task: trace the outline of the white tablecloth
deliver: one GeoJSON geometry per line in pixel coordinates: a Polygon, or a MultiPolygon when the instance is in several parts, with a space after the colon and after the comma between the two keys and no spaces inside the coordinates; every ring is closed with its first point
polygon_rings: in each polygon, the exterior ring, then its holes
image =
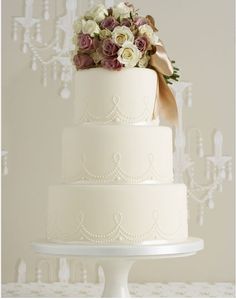
{"type": "MultiPolygon", "coordinates": [[[[133,297],[146,297],[150,298],[165,297],[208,297],[217,297],[230,298],[235,297],[235,285],[231,283],[215,283],[213,284],[205,283],[146,283],[142,284],[136,283],[130,283],[129,288],[130,292],[133,297]]],[[[66,297],[79,298],[83,297],[92,298],[101,296],[103,288],[103,284],[83,283],[70,284],[56,283],[27,283],[25,284],[10,283],[2,285],[2,297],[66,297]]]]}

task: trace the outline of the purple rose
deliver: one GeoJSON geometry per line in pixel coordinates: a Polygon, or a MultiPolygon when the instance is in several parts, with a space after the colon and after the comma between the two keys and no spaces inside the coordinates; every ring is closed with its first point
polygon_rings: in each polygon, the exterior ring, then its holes
{"type": "Polygon", "coordinates": [[[89,55],[85,54],[78,54],[74,56],[73,61],[75,65],[77,70],[82,69],[86,69],[92,67],[94,65],[94,61],[93,60],[89,55]]]}
{"type": "Polygon", "coordinates": [[[85,53],[88,52],[89,52],[94,49],[94,45],[93,38],[88,34],[79,34],[78,39],[78,44],[77,44],[79,48],[80,51],[85,53]]]}
{"type": "Polygon", "coordinates": [[[119,49],[119,47],[110,39],[105,39],[102,44],[102,51],[103,55],[104,55],[108,57],[112,57],[116,55],[119,49]]]}
{"type": "Polygon", "coordinates": [[[119,70],[124,66],[116,59],[118,58],[104,58],[101,62],[102,67],[107,68],[105,69],[115,70],[119,70]]]}
{"type": "Polygon", "coordinates": [[[138,25],[138,27],[143,25],[146,24],[147,24],[147,20],[145,18],[141,17],[136,17],[138,18],[135,18],[134,22],[137,27],[138,25]]]}
{"type": "Polygon", "coordinates": [[[113,31],[115,27],[119,25],[118,21],[112,16],[109,16],[107,17],[102,21],[100,25],[102,29],[107,29],[111,31],[113,31]]]}
{"type": "Polygon", "coordinates": [[[120,25],[122,26],[131,27],[132,24],[130,19],[125,18],[121,21],[120,25]]]}
{"type": "Polygon", "coordinates": [[[135,44],[137,47],[141,52],[145,52],[146,48],[147,50],[148,45],[148,41],[146,37],[144,36],[139,36],[141,37],[137,37],[135,40],[135,44]]]}

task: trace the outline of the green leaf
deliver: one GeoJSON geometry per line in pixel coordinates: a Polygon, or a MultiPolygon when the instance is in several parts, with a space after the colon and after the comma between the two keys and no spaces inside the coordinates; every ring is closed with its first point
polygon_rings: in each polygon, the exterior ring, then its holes
{"type": "MultiPolygon", "coordinates": [[[[174,66],[173,65],[173,70],[174,70],[172,75],[170,76],[168,76],[164,75],[164,78],[167,84],[173,84],[173,81],[177,81],[175,82],[179,81],[180,76],[179,73],[180,69],[174,66]]],[[[173,64],[175,64],[175,61],[173,60],[170,62],[173,64]]]]}

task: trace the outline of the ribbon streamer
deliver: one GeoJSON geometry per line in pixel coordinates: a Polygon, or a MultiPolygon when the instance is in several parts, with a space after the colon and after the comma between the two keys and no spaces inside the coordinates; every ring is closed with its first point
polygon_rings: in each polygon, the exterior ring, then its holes
{"type": "MultiPolygon", "coordinates": [[[[169,58],[162,42],[159,40],[158,44],[155,46],[153,48],[149,63],[149,67],[156,71],[157,75],[157,82],[159,85],[159,94],[157,89],[156,101],[155,102],[153,114],[153,119],[157,118],[158,114],[164,118],[172,124],[176,124],[178,117],[176,101],[174,96],[170,88],[165,80],[164,75],[171,76],[174,72],[172,64],[169,58]]],[[[158,31],[155,25],[154,19],[149,15],[146,18],[148,23],[154,31],[158,31]]]]}

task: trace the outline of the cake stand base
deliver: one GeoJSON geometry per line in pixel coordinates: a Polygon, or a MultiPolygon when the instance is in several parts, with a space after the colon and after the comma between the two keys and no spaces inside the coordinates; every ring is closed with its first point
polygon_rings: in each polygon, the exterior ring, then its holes
{"type": "Polygon", "coordinates": [[[103,269],[105,278],[105,284],[103,293],[102,297],[109,298],[126,298],[130,297],[129,291],[128,288],[128,278],[129,272],[131,268],[135,261],[136,260],[120,259],[105,259],[107,260],[102,260],[101,259],[100,264],[103,269]]]}
{"type": "Polygon", "coordinates": [[[104,291],[102,297],[111,298],[126,298],[130,297],[128,286],[128,278],[129,272],[133,264],[137,261],[143,259],[171,258],[184,257],[196,254],[196,253],[204,248],[204,243],[202,239],[194,238],[189,238],[185,241],[180,243],[168,243],[156,245],[116,245],[118,246],[110,245],[93,245],[71,244],[54,243],[44,242],[36,242],[32,244],[33,249],[38,253],[46,255],[67,256],[77,256],[89,258],[95,258],[102,267],[104,271],[105,281],[104,291]]]}

